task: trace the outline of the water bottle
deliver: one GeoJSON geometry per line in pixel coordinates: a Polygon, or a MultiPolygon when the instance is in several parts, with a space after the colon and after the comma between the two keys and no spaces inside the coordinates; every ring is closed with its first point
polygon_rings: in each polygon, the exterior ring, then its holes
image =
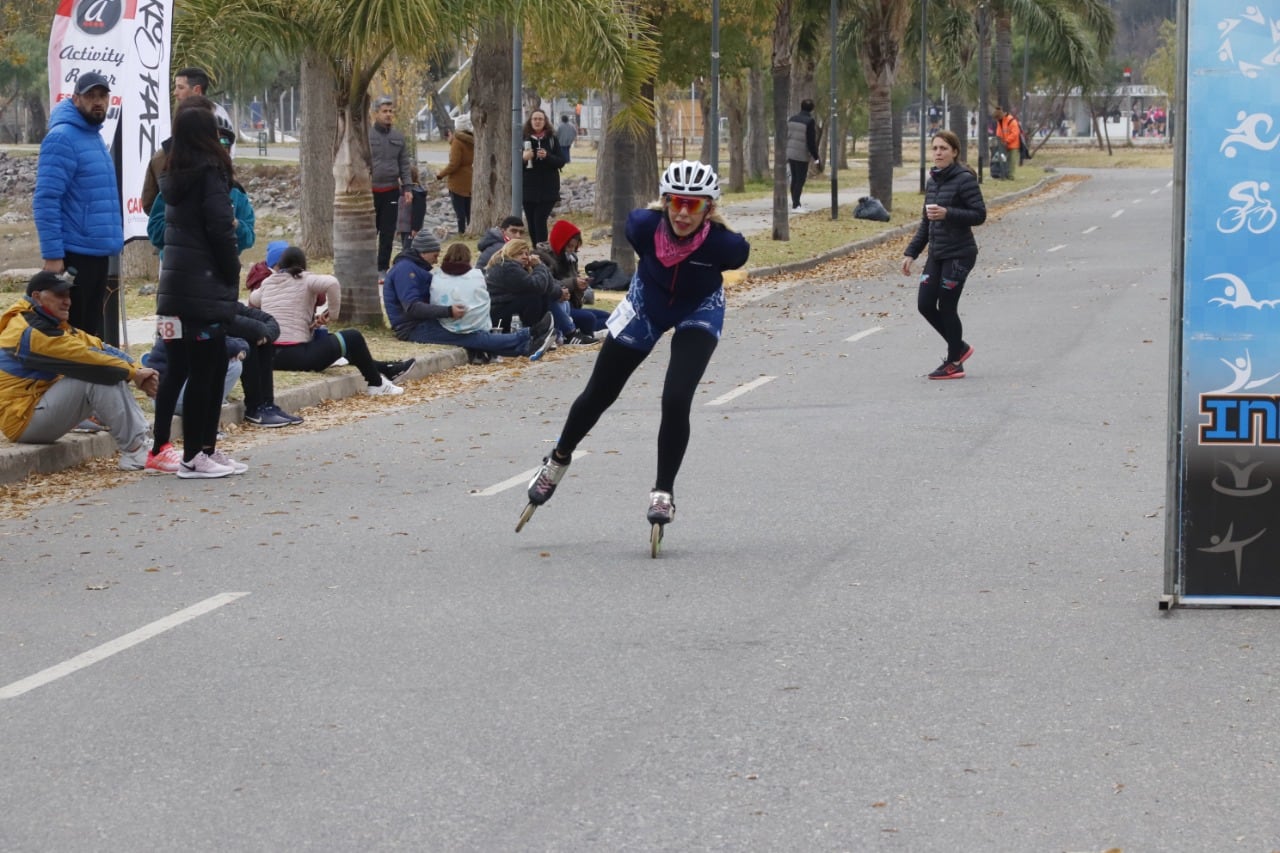
{"type": "Polygon", "coordinates": [[[512,315],[510,322],[510,328],[512,333],[518,333],[522,328],[522,323],[520,317],[517,315],[512,315]]]}

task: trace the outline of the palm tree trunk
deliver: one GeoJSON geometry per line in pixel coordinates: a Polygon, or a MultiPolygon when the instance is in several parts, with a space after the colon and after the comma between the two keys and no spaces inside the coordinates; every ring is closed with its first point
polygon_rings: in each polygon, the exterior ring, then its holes
{"type": "Polygon", "coordinates": [[[334,189],[333,166],[336,146],[335,131],[337,120],[334,91],[335,85],[332,66],[327,59],[312,51],[307,51],[302,58],[300,77],[300,173],[301,201],[300,206],[301,246],[309,258],[327,258],[333,256],[333,207],[334,189]]]}
{"type": "Polygon", "coordinates": [[[868,174],[870,195],[880,200],[887,210],[892,211],[893,203],[893,160],[894,152],[892,106],[892,74],[882,70],[870,83],[868,100],[869,112],[869,157],[868,174]]]}
{"type": "Polygon", "coordinates": [[[626,238],[624,225],[633,208],[636,185],[636,167],[637,141],[634,134],[627,129],[614,129],[609,135],[612,156],[613,188],[610,216],[613,226],[611,230],[611,260],[617,263],[620,270],[628,274],[635,273],[635,253],[626,238]]]}
{"type": "Polygon", "coordinates": [[[998,10],[996,20],[995,40],[996,84],[997,105],[1010,110],[1014,105],[1011,100],[1012,62],[1012,14],[1005,5],[998,10]]]}
{"type": "Polygon", "coordinates": [[[952,92],[950,97],[948,119],[949,128],[959,137],[961,144],[959,159],[963,162],[968,162],[967,151],[970,129],[968,123],[968,107],[963,98],[958,92],[952,92]]]}
{"type": "Polygon", "coordinates": [[[773,36],[772,72],[773,81],[774,151],[773,209],[772,240],[789,241],[789,209],[786,150],[788,115],[792,54],[792,0],[778,0],[777,15],[773,36]]]}
{"type": "Polygon", "coordinates": [[[612,221],[614,213],[614,203],[616,170],[615,164],[619,163],[616,146],[617,141],[615,131],[609,126],[621,107],[615,94],[611,92],[601,92],[601,134],[596,163],[595,206],[593,214],[598,221],[612,221]]]}
{"type": "Polygon", "coordinates": [[[479,34],[473,57],[469,94],[475,137],[472,196],[472,230],[479,232],[496,225],[511,212],[512,200],[511,151],[512,118],[511,112],[513,51],[510,24],[500,19],[479,34]]]}
{"type": "Polygon", "coordinates": [[[371,186],[367,87],[353,81],[346,87],[348,95],[339,110],[339,146],[333,164],[335,190],[333,208],[334,274],[342,284],[343,298],[339,321],[354,324],[379,324],[383,322],[383,312],[376,263],[377,236],[371,186]]]}

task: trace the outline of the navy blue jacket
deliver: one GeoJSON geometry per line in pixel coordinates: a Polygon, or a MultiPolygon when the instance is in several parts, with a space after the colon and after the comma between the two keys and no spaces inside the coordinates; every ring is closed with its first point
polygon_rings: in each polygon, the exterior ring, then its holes
{"type": "Polygon", "coordinates": [[[723,286],[723,270],[740,268],[747,262],[750,246],[744,236],[716,223],[712,223],[710,232],[703,244],[686,259],[670,268],[663,266],[656,256],[655,235],[659,227],[670,228],[663,210],[637,209],[629,215],[625,228],[626,237],[639,256],[637,273],[646,291],[645,304],[687,305],[691,310],[723,286]]]}

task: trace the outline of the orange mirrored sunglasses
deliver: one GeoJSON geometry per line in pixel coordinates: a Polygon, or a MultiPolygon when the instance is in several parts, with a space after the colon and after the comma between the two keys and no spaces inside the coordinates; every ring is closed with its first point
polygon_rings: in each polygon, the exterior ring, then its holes
{"type": "Polygon", "coordinates": [[[709,198],[698,196],[689,196],[674,194],[668,194],[664,197],[670,207],[677,210],[682,208],[691,215],[695,216],[704,212],[707,208],[710,202],[709,198]]]}

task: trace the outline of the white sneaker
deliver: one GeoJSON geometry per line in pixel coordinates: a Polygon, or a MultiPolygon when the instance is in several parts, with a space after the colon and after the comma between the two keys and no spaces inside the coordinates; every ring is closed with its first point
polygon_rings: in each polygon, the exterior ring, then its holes
{"type": "Polygon", "coordinates": [[[376,386],[366,386],[365,393],[371,396],[392,396],[404,394],[404,389],[396,385],[384,376],[380,385],[376,386]]]}
{"type": "Polygon", "coordinates": [[[222,450],[215,449],[214,453],[209,454],[209,458],[218,464],[232,469],[233,473],[238,475],[246,473],[249,469],[248,465],[233,459],[225,454],[222,450]]]}
{"type": "Polygon", "coordinates": [[[206,479],[227,477],[235,472],[233,468],[219,464],[202,451],[189,461],[184,461],[180,463],[176,476],[183,479],[206,479]]]}
{"type": "Polygon", "coordinates": [[[118,465],[119,470],[128,471],[137,471],[145,469],[151,442],[145,440],[139,444],[138,448],[132,451],[121,450],[119,454],[118,465]]]}
{"type": "Polygon", "coordinates": [[[340,357],[332,363],[329,367],[339,367],[348,365],[349,361],[344,357],[340,357]]]}
{"type": "Polygon", "coordinates": [[[802,206],[791,207],[791,213],[796,215],[800,215],[807,214],[809,211],[802,206]]]}

